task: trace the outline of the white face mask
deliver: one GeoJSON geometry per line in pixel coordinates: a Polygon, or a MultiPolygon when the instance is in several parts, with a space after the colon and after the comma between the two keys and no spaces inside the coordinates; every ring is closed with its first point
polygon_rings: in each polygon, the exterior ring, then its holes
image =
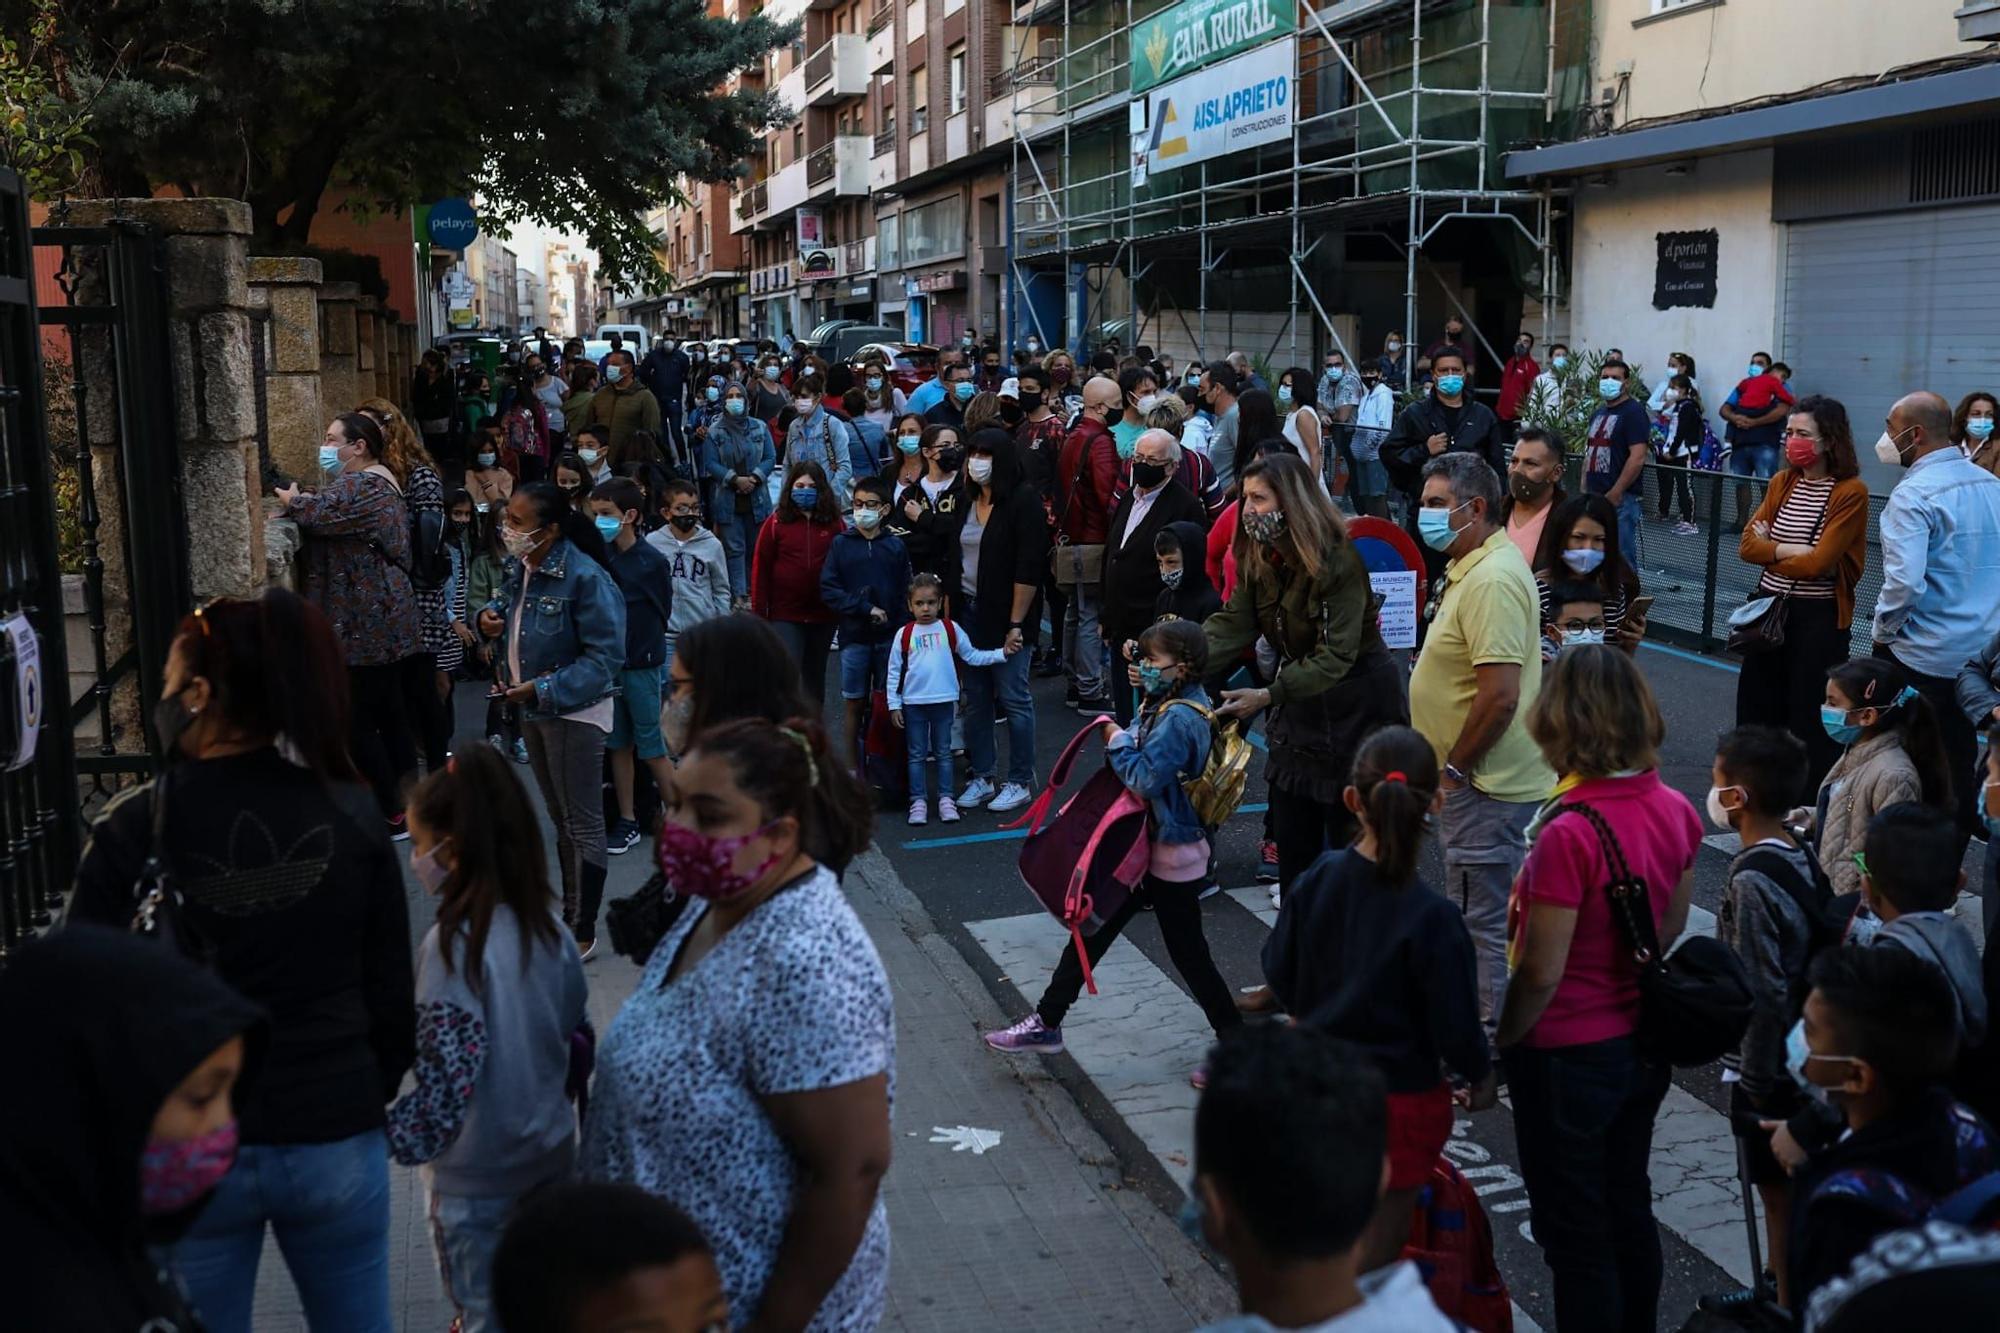
{"type": "Polygon", "coordinates": [[[1706,813],[1717,828],[1726,831],[1733,828],[1729,816],[1734,812],[1722,804],[1721,793],[1725,791],[1743,791],[1739,786],[1723,787],[1711,786],[1706,798],[1706,813]]]}
{"type": "Polygon", "coordinates": [[[1563,631],[1563,643],[1565,647],[1584,645],[1603,645],[1606,641],[1606,630],[1599,628],[1592,629],[1568,630],[1563,631]]]}
{"type": "Polygon", "coordinates": [[[1909,449],[1898,445],[1895,438],[1885,429],[1879,437],[1873,450],[1879,462],[1887,466],[1901,466],[1904,462],[1904,455],[1909,449]]]}
{"type": "Polygon", "coordinates": [[[993,470],[993,460],[985,457],[976,457],[969,460],[965,466],[966,476],[975,484],[983,486],[990,480],[993,470]]]}

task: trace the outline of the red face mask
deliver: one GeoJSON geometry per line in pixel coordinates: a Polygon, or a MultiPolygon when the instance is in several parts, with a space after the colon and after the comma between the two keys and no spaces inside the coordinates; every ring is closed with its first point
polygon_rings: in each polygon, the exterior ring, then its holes
{"type": "Polygon", "coordinates": [[[1812,465],[1818,456],[1818,450],[1814,441],[1801,437],[1793,436],[1786,439],[1785,446],[1785,453],[1787,461],[1796,468],[1803,469],[1812,465]]]}
{"type": "Polygon", "coordinates": [[[753,887],[777,863],[777,852],[747,874],[734,867],[735,854],[769,829],[768,825],[744,835],[715,839],[669,820],[664,821],[655,844],[658,862],[670,889],[689,896],[718,900],[733,898],[753,887]]]}

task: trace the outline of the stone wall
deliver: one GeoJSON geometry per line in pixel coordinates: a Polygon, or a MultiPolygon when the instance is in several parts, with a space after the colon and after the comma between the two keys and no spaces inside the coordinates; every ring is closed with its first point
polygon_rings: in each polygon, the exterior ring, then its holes
{"type": "Polygon", "coordinates": [[[361,298],[358,286],[351,283],[323,283],[319,289],[321,331],[320,362],[322,408],[328,418],[351,410],[367,393],[358,391],[359,306],[361,298]]]}
{"type": "Polygon", "coordinates": [[[290,478],[311,481],[318,475],[317,450],[329,415],[321,403],[321,329],[318,290],[323,278],[319,260],[293,257],[254,257],[249,260],[248,272],[252,305],[269,313],[262,326],[265,339],[264,374],[266,397],[266,429],[271,460],[278,471],[290,478]]]}

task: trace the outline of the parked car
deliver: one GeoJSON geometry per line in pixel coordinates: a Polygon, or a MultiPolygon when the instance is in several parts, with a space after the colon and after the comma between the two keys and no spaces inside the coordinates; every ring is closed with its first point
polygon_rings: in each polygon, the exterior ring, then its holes
{"type": "Polygon", "coordinates": [[[907,394],[923,382],[935,376],[940,350],[930,345],[893,341],[874,341],[857,348],[850,359],[858,362],[870,353],[879,352],[889,365],[889,375],[895,386],[907,394]]]}
{"type": "Polygon", "coordinates": [[[635,358],[643,358],[648,350],[650,341],[644,326],[636,324],[600,324],[595,333],[595,340],[604,340],[608,349],[608,341],[613,331],[620,335],[626,348],[633,351],[635,358]]]}

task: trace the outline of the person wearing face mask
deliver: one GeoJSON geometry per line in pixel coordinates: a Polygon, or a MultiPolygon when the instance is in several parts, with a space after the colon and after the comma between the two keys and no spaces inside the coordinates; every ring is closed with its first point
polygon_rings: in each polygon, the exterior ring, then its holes
{"type": "Polygon", "coordinates": [[[670,671],[680,634],[698,624],[730,613],[732,601],[727,556],[719,536],[702,525],[699,493],[693,482],[680,478],[668,483],[661,496],[662,512],[667,522],[644,538],[667,559],[673,590],[671,617],[666,637],[665,660],[670,671]]]}
{"type": "Polygon", "coordinates": [[[10,1060],[33,1082],[0,1105],[0,1232],[8,1237],[8,1322],[19,1329],[187,1332],[219,1326],[198,1320],[172,1267],[148,1251],[178,1239],[231,1170],[238,1152],[240,1103],[254,1091],[255,1064],[268,1033],[264,1016],[213,973],[125,930],[81,925],[24,943],[0,973],[0,1019],[7,1027],[10,1060]]]}
{"type": "MultiPolygon", "coordinates": [[[[1525,726],[1544,679],[1534,577],[1498,525],[1499,477],[1476,456],[1447,452],[1427,463],[1418,526],[1426,546],[1449,559],[1423,613],[1430,625],[1410,683],[1410,708],[1415,727],[1430,740],[1442,764],[1444,797],[1439,822],[1447,896],[1460,904],[1477,948],[1482,1017],[1490,1028],[1497,1023],[1506,976],[1507,895],[1524,850],[1523,831],[1556,782],[1525,726]]],[[[1579,647],[1557,659],[1595,650],[1579,647]]]]}
{"type": "Polygon", "coordinates": [[[1376,360],[1383,378],[1395,391],[1408,388],[1408,356],[1403,335],[1399,332],[1391,332],[1385,336],[1382,355],[1376,360]]]}
{"type": "Polygon", "coordinates": [[[759,358],[749,376],[749,407],[752,415],[767,423],[776,419],[788,404],[786,389],[782,379],[783,363],[775,352],[767,352],[759,358]]]}
{"type": "Polygon", "coordinates": [[[1105,711],[1112,705],[1104,681],[1103,643],[1098,628],[1103,563],[1111,509],[1119,479],[1119,459],[1110,424],[1121,412],[1122,393],[1117,381],[1098,375],[1085,384],[1082,410],[1063,443],[1054,475],[1049,507],[1055,515],[1053,576],[1069,597],[1062,637],[1069,653],[1071,705],[1082,711],[1105,711]]]}
{"type": "MultiPolygon", "coordinates": [[[[1449,453],[1469,452],[1485,460],[1497,477],[1505,471],[1506,461],[1498,418],[1472,394],[1465,361],[1450,349],[1431,361],[1434,377],[1427,392],[1400,413],[1379,453],[1389,478],[1406,499],[1409,533],[1423,545],[1415,524],[1422,505],[1423,469],[1429,461],[1449,453]]],[[[1442,568],[1442,558],[1425,546],[1427,578],[1434,582],[1442,568]]]]}
{"type": "Polygon", "coordinates": [[[1673,498],[1679,498],[1681,518],[1673,531],[1679,536],[1695,536],[1700,531],[1694,519],[1694,497],[1690,471],[1699,458],[1707,431],[1695,379],[1685,373],[1677,373],[1655,392],[1654,398],[1662,405],[1654,413],[1662,431],[1656,454],[1666,469],[1658,473],[1658,518],[1667,520],[1673,498]]]}
{"type": "Polygon", "coordinates": [[[1995,426],[1996,417],[2000,417],[2000,397],[1984,391],[1974,391],[1961,400],[1953,415],[1953,437],[1974,464],[2000,477],[2000,437],[1996,437],[1995,426]]]}
{"type": "Polygon", "coordinates": [[[1836,1141],[1799,1163],[1792,1176],[1794,1201],[1787,1250],[1791,1287],[1805,1298],[1835,1278],[1880,1235],[1904,1225],[1909,1199],[1942,1200],[2000,1163],[2000,1146],[1988,1124],[1954,1100],[1946,1081],[1957,1053],[1951,990],[1935,966],[1904,950],[1850,944],[1823,952],[1812,964],[1803,1015],[1788,1036],[1788,1066],[1792,1078],[1809,1098],[1828,1107],[1843,1130],[1836,1141]]]}
{"type": "Polygon", "coordinates": [[[1151,400],[1157,392],[1157,384],[1153,372],[1142,366],[1133,366],[1121,372],[1118,377],[1122,408],[1121,416],[1111,424],[1112,438],[1120,462],[1127,462],[1133,457],[1138,437],[1146,429],[1145,418],[1152,405],[1151,400]]]}
{"type": "Polygon", "coordinates": [[[638,380],[658,400],[668,441],[677,453],[682,447],[683,411],[689,387],[692,364],[689,355],[672,335],[664,334],[652,344],[637,371],[638,380]]]}
{"type": "Polygon", "coordinates": [[[635,431],[643,429],[658,437],[662,429],[662,410],[660,401],[638,378],[635,356],[628,350],[618,349],[608,355],[603,366],[604,385],[593,397],[582,424],[602,425],[608,429],[609,446],[615,449],[635,431]]]}
{"type": "Polygon", "coordinates": [[[424,351],[412,382],[409,400],[413,414],[419,424],[426,446],[433,455],[462,462],[464,454],[462,437],[454,438],[452,429],[457,410],[457,396],[453,379],[443,352],[435,348],[424,351]]]}
{"type": "Polygon", "coordinates": [[[997,348],[989,346],[981,353],[980,368],[976,377],[976,385],[980,391],[997,393],[1008,374],[1004,368],[1000,354],[997,348]]]}
{"type": "Polygon", "coordinates": [[[1509,538],[1534,569],[1539,550],[1549,517],[1567,498],[1561,482],[1565,461],[1563,447],[1548,431],[1530,426],[1519,431],[1506,473],[1507,493],[1501,504],[1501,519],[1509,538]]]}
{"type": "Polygon", "coordinates": [[[942,391],[941,399],[925,412],[926,423],[958,427],[963,425],[966,409],[978,392],[969,367],[960,361],[940,368],[939,381],[942,391]]]}
{"type": "Polygon", "coordinates": [[[859,386],[865,394],[864,415],[887,432],[897,419],[910,409],[904,391],[893,383],[884,362],[878,359],[870,359],[859,369],[859,386]]]}
{"type": "Polygon", "coordinates": [[[610,557],[596,528],[551,485],[537,483],[517,491],[509,502],[501,532],[511,558],[497,596],[478,614],[480,636],[496,643],[497,677],[493,694],[521,707],[530,764],[557,835],[557,859],[562,879],[564,916],[586,961],[594,954],[597,921],[607,869],[602,783],[606,738],[616,724],[613,697],[627,646],[624,601],[608,568],[610,557]]]}
{"type": "Polygon", "coordinates": [[[477,511],[482,516],[503,508],[517,478],[520,463],[505,442],[505,435],[498,423],[490,419],[482,424],[475,437],[471,462],[464,475],[464,487],[472,497],[477,511]]]}
{"type": "Polygon", "coordinates": [[[871,802],[815,721],[797,717],[778,725],[755,717],[702,730],[672,777],[659,847],[660,870],[689,904],[651,954],[643,976],[601,1039],[579,1171],[583,1179],[637,1185],[683,1209],[714,1247],[731,1309],[770,1328],[873,1328],[885,1313],[889,1273],[889,1220],[877,1192],[891,1155],[889,1091],[894,1079],[895,1032],[891,988],[874,946],[828,866],[806,849],[828,841],[843,863],[867,843],[873,824],[871,802]]]}
{"type": "Polygon", "coordinates": [[[834,539],[841,530],[840,508],[824,470],[815,462],[808,460],[792,463],[785,473],[780,500],[759,531],[752,564],[749,610],[770,622],[800,666],[805,696],[817,710],[822,708],[827,659],[839,618],[821,597],[821,577],[834,539]]]}
{"type": "Polygon", "coordinates": [[[552,374],[545,357],[531,352],[524,358],[520,391],[533,395],[540,403],[548,431],[551,448],[559,453],[566,442],[565,400],[570,392],[569,386],[552,374]]]}
{"type": "Polygon", "coordinates": [[[1468,379],[1476,378],[1477,369],[1474,339],[1467,334],[1464,320],[1454,313],[1447,317],[1441,337],[1422,351],[1421,358],[1432,363],[1433,373],[1441,373],[1436,366],[1439,355],[1447,351],[1454,351],[1458,353],[1468,379]]]}
{"type": "Polygon", "coordinates": [[[1643,509],[1643,476],[1651,451],[1651,425],[1644,407],[1629,395],[1630,368],[1621,360],[1607,359],[1600,365],[1597,391],[1601,404],[1592,414],[1586,429],[1582,482],[1585,493],[1603,495],[1617,512],[1620,545],[1630,558],[1636,560],[1643,509]]]}
{"type": "Polygon", "coordinates": [[[1099,590],[1099,632],[1115,664],[1110,691],[1113,711],[1122,726],[1134,717],[1134,689],[1122,679],[1128,655],[1125,645],[1155,620],[1154,609],[1163,590],[1154,543],[1172,525],[1185,522],[1205,528],[1208,518],[1204,505],[1175,477],[1183,456],[1178,441],[1168,431],[1148,429],[1139,438],[1132,465],[1132,487],[1111,514],[1099,590]]]}
{"type": "Polygon", "coordinates": [[[886,689],[892,638],[902,619],[912,572],[904,543],[886,530],[889,486],[871,475],[856,483],[851,527],[835,536],[821,571],[821,600],[839,615],[840,669],[848,751],[861,755],[863,707],[876,691],[886,689]]]}
{"type": "Polygon", "coordinates": [[[519,460],[521,480],[537,480],[546,476],[550,459],[559,451],[554,448],[545,408],[540,398],[531,393],[514,392],[501,409],[500,419],[508,448],[519,460]]]}
{"type": "Polygon", "coordinates": [[[380,424],[364,414],[345,414],[329,424],[319,454],[326,483],[317,493],[303,493],[296,484],[273,493],[304,535],[304,595],[326,614],[340,639],[354,701],[355,755],[374,788],[382,817],[396,834],[401,832],[402,778],[417,767],[415,740],[407,708],[402,663],[423,651],[421,616],[410,575],[411,527],[400,487],[382,458],[388,446],[380,424]]]}
{"type": "Polygon", "coordinates": [[[1522,329],[1503,368],[1499,397],[1496,402],[1496,415],[1503,424],[1503,431],[1511,438],[1517,426],[1521,411],[1528,401],[1532,387],[1541,374],[1541,367],[1533,356],[1534,336],[1522,329]]]}
{"type": "Polygon", "coordinates": [[[824,380],[807,372],[795,381],[792,405],[795,413],[786,429],[781,461],[788,470],[808,461],[818,466],[829,480],[836,509],[846,509],[855,474],[849,435],[850,425],[826,409],[822,399],[824,380]]]}
{"type": "Polygon", "coordinates": [[[1043,368],[1047,376],[1047,392],[1052,396],[1050,406],[1067,421],[1080,409],[1082,381],[1078,377],[1074,358],[1066,349],[1056,348],[1043,359],[1043,368]]]}
{"type": "Polygon", "coordinates": [[[730,582],[740,603],[748,597],[750,585],[749,553],[774,503],[767,482],[777,468],[776,451],[768,425],[750,412],[749,395],[741,385],[731,384],[722,391],[721,414],[709,423],[703,451],[704,472],[712,487],[712,515],[728,555],[730,582]]]}
{"type": "MultiPolygon", "coordinates": [[[[957,538],[967,504],[968,484],[963,473],[965,453],[960,429],[930,424],[917,437],[923,472],[913,484],[905,480],[907,464],[893,484],[893,513],[885,517],[885,529],[904,543],[914,572],[929,572],[945,579],[957,554],[957,538]]],[[[899,453],[913,428],[908,418],[899,428],[899,453]]]]}
{"type": "MultiPolygon", "coordinates": [[[[580,427],[575,436],[575,449],[559,455],[559,459],[572,456],[582,463],[582,485],[585,491],[611,477],[613,451],[608,427],[593,424],[580,427]]],[[[631,437],[627,436],[628,450],[631,437]]]]}
{"type": "Polygon", "coordinates": [[[881,475],[890,485],[891,512],[886,521],[894,535],[905,536],[896,526],[902,521],[902,506],[906,493],[917,486],[930,472],[930,461],[922,451],[926,425],[920,415],[906,412],[898,416],[886,434],[884,448],[889,460],[881,475]]]}
{"type": "Polygon", "coordinates": [[[650,768],[656,785],[672,767],[660,729],[666,646],[672,615],[673,578],[667,560],[654,546],[640,539],[639,521],[646,498],[638,483],[621,476],[599,485],[591,492],[588,503],[594,527],[607,548],[609,570],[622,597],[625,616],[624,664],[619,674],[612,729],[606,741],[619,816],[607,834],[607,852],[620,856],[640,840],[635,788],[636,761],[650,768]]]}
{"type": "Polygon", "coordinates": [[[1633,614],[1633,604],[1641,594],[1640,581],[1621,551],[1615,513],[1601,496],[1583,495],[1569,498],[1549,513],[1533,565],[1540,611],[1540,624],[1545,632],[1554,621],[1557,608],[1552,591],[1557,584],[1575,581],[1594,585],[1600,595],[1608,642],[1634,654],[1646,627],[1645,617],[1633,614]]]}
{"type": "Polygon", "coordinates": [[[1915,393],[1897,401],[1875,446],[1877,461],[1905,469],[1879,518],[1883,576],[1871,632],[1875,653],[1897,661],[1939,714],[1950,773],[1956,788],[1961,832],[1968,837],[1975,825],[1972,800],[1976,745],[1972,721],[1955,704],[1957,673],[2000,631],[2000,598],[1991,594],[2000,583],[2000,480],[1970,461],[1951,443],[1949,407],[1937,394],[1915,393]]]}
{"type": "Polygon", "coordinates": [[[562,926],[548,878],[539,821],[506,761],[490,749],[474,746],[419,784],[410,797],[411,869],[421,887],[437,900],[436,919],[422,940],[417,957],[418,1044],[426,1053],[412,1087],[388,1109],[387,1135],[392,1156],[402,1166],[426,1166],[422,1178],[445,1292],[465,1333],[495,1333],[491,1296],[493,1257],[508,1219],[527,1195],[569,1176],[575,1157],[576,1121],[568,1097],[571,1036],[586,1022],[586,980],[575,942],[562,926]]]}
{"type": "Polygon", "coordinates": [[[1549,598],[1553,611],[1552,619],[1543,629],[1542,655],[1545,663],[1551,661],[1565,648],[1606,643],[1607,630],[1602,593],[1592,584],[1572,580],[1550,589],[1549,598]]]}
{"type": "MultiPolygon", "coordinates": [[[[256,600],[219,600],[184,618],[176,629],[153,722],[171,761],[154,781],[121,794],[98,816],[80,863],[66,920],[129,929],[135,889],[156,852],[181,896],[177,925],[185,947],[207,961],[215,977],[269,1015],[270,1039],[256,1086],[237,1104],[238,1164],[167,1256],[213,1333],[247,1333],[266,1232],[275,1232],[310,1323],[327,1328],[390,1330],[390,1187],[384,1111],[415,1057],[410,923],[400,863],[350,758],[347,691],[328,618],[294,594],[272,589],[256,600]]],[[[178,1027],[198,1019],[130,974],[111,990],[137,998],[178,1027]]],[[[98,1038],[143,1031],[99,1019],[98,1038]]],[[[141,1060],[120,1063],[126,1071],[164,1068],[141,1060]]],[[[145,946],[169,954],[174,944],[150,939],[145,946]]]]}
{"type": "Polygon", "coordinates": [[[1357,511],[1383,518],[1388,515],[1389,480],[1387,470],[1381,459],[1381,450],[1390,435],[1396,414],[1394,395],[1377,364],[1365,364],[1359,375],[1361,390],[1353,421],[1349,447],[1353,458],[1353,478],[1351,492],[1357,511]]]}
{"type": "Polygon", "coordinates": [[[1277,406],[1283,420],[1282,435],[1324,485],[1328,485],[1322,449],[1322,426],[1318,406],[1312,399],[1312,382],[1309,371],[1301,366],[1282,371],[1275,395],[1277,406]]]}

